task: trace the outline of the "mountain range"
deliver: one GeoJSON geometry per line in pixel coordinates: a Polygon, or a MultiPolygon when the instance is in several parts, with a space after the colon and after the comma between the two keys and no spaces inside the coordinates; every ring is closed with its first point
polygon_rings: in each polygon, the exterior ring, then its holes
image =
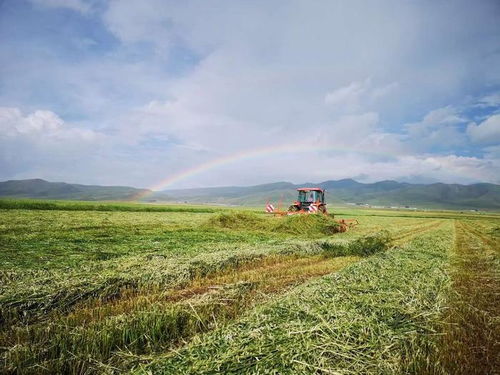
{"type": "Polygon", "coordinates": [[[61,182],[50,182],[40,179],[12,180],[0,182],[0,197],[51,199],[86,200],[135,200],[137,196],[147,195],[140,201],[159,201],[245,205],[260,206],[269,201],[277,204],[280,199],[285,207],[296,198],[296,188],[317,186],[326,189],[327,203],[340,205],[350,203],[383,206],[406,206],[422,208],[467,209],[483,209],[500,210],[500,185],[485,183],[467,185],[438,183],[428,184],[415,184],[393,181],[383,181],[372,183],[361,183],[351,179],[333,180],[316,183],[293,184],[289,182],[279,182],[245,187],[237,186],[169,190],[154,192],[150,190],[124,186],[105,186],[72,184],[61,182]]]}
{"type": "Polygon", "coordinates": [[[28,179],[26,180],[11,180],[0,183],[0,197],[23,198],[48,199],[83,200],[97,201],[100,200],[131,200],[136,196],[150,191],[147,189],[140,189],[124,186],[107,186],[89,185],[73,184],[61,182],[50,182],[40,179],[28,179]]]}

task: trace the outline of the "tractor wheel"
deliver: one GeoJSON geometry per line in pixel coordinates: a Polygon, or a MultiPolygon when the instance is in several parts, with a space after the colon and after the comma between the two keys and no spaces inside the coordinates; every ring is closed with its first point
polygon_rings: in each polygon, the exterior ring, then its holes
{"type": "Polygon", "coordinates": [[[288,209],[289,212],[298,212],[300,210],[298,206],[294,205],[291,205],[288,209]]]}
{"type": "Polygon", "coordinates": [[[326,207],[324,205],[320,205],[318,208],[318,212],[324,214],[328,213],[327,212],[326,207]]]}

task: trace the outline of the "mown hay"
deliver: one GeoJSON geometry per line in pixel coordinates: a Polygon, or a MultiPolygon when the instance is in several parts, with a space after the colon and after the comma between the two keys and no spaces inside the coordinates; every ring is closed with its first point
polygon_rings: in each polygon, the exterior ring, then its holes
{"type": "Polygon", "coordinates": [[[275,226],[275,230],[280,232],[296,234],[312,235],[331,234],[338,232],[339,226],[332,217],[325,215],[292,215],[284,218],[275,226]]]}
{"type": "Polygon", "coordinates": [[[0,357],[0,371],[26,373],[97,373],[100,366],[128,367],[120,362],[120,351],[126,349],[128,357],[167,349],[181,341],[219,326],[238,316],[258,298],[285,290],[290,286],[300,284],[309,278],[321,275],[358,260],[357,256],[348,257],[351,251],[363,256],[384,250],[384,236],[378,234],[350,241],[343,239],[297,240],[274,247],[247,247],[200,254],[194,258],[180,259],[148,255],[139,257],[112,278],[88,280],[84,278],[69,284],[62,280],[46,289],[39,289],[36,294],[15,294],[0,300],[0,325],[5,330],[0,336],[0,342],[5,342],[5,350],[0,357]],[[181,290],[194,281],[213,277],[206,284],[196,284],[178,304],[167,298],[174,289],[181,290]],[[137,269],[137,264],[149,263],[149,267],[137,269]],[[368,247],[360,252],[363,243],[368,247]],[[198,294],[200,301],[194,300],[198,294]],[[257,289],[259,297],[254,296],[257,289]]]}
{"type": "Polygon", "coordinates": [[[445,297],[449,287],[449,279],[446,269],[449,248],[453,246],[453,235],[449,226],[443,229],[438,229],[413,241],[405,248],[379,254],[350,266],[339,272],[313,281],[295,289],[283,298],[264,304],[239,320],[196,339],[182,349],[158,357],[143,367],[136,368],[134,373],[141,374],[153,373],[158,374],[216,374],[220,373],[247,374],[377,374],[429,373],[421,370],[434,351],[434,326],[444,309],[445,297]]]}
{"type": "Polygon", "coordinates": [[[340,231],[340,226],[331,216],[325,215],[292,215],[279,218],[267,219],[256,214],[247,212],[230,212],[226,213],[220,213],[211,217],[205,225],[210,228],[216,228],[271,231],[269,232],[311,236],[317,236],[333,234],[340,231]]]}
{"type": "Polygon", "coordinates": [[[207,222],[206,226],[213,228],[243,229],[253,230],[264,229],[266,228],[266,220],[253,213],[249,212],[242,212],[238,211],[236,212],[225,212],[217,214],[211,217],[207,222]]]}
{"type": "Polygon", "coordinates": [[[391,245],[392,239],[388,231],[380,231],[380,232],[367,236],[359,238],[349,244],[348,250],[348,254],[352,255],[361,256],[368,256],[385,250],[391,245]]]}
{"type": "Polygon", "coordinates": [[[46,210],[69,211],[88,211],[121,212],[179,212],[202,213],[213,213],[223,210],[220,208],[216,208],[205,206],[194,206],[174,204],[169,204],[154,205],[142,203],[126,202],[87,201],[30,199],[18,199],[0,198],[0,209],[19,210],[17,209],[28,210],[46,210]]]}

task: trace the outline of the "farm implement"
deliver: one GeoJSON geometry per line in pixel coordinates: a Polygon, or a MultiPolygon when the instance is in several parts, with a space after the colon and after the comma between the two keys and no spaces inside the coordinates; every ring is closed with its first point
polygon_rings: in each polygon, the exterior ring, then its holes
{"type": "MultiPolygon", "coordinates": [[[[319,214],[328,215],[325,200],[325,190],[320,188],[298,188],[298,198],[286,211],[281,209],[281,200],[277,207],[268,201],[266,205],[265,212],[279,217],[283,216],[294,215],[319,214]]],[[[340,227],[340,232],[344,232],[356,225],[360,223],[355,219],[337,219],[336,221],[340,227]]],[[[333,213],[329,215],[333,217],[333,213]]]]}

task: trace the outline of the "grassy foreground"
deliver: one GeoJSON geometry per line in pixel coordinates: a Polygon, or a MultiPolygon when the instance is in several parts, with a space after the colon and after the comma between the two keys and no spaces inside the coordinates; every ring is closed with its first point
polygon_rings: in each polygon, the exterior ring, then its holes
{"type": "Polygon", "coordinates": [[[359,374],[375,373],[382,374],[421,373],[426,364],[421,361],[434,352],[433,326],[444,308],[445,297],[450,285],[446,270],[449,251],[453,244],[453,233],[449,222],[446,227],[433,231],[410,243],[403,248],[384,253],[350,266],[339,273],[324,277],[294,290],[284,298],[260,307],[238,322],[218,330],[207,336],[200,337],[183,350],[155,359],[154,364],[142,368],[136,373],[157,373],[212,374],[261,373],[302,374],[306,373],[359,374]]]}
{"type": "Polygon", "coordinates": [[[332,218],[315,216],[274,218],[250,210],[240,211],[212,207],[156,206],[114,203],[47,202],[54,205],[42,210],[44,202],[35,201],[19,208],[12,204],[0,210],[0,373],[33,374],[149,373],[168,374],[190,373],[391,374],[488,374],[497,372],[499,301],[499,247],[500,223],[499,216],[456,212],[404,212],[377,210],[345,210],[338,217],[357,217],[361,224],[346,233],[336,233],[332,218]]]}

